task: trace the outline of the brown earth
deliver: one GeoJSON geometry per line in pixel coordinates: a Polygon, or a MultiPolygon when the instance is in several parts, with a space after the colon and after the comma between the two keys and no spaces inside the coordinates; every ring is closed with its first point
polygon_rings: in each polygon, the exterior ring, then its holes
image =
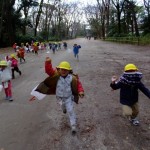
{"type": "MultiPolygon", "coordinates": [[[[122,112],[121,105],[119,102],[119,91],[111,91],[111,88],[109,87],[111,76],[115,74],[120,75],[122,74],[124,66],[128,63],[135,63],[144,75],[143,82],[150,89],[150,66],[149,68],[150,60],[150,48],[141,46],[120,44],[113,43],[96,40],[91,39],[91,40],[80,38],[81,39],[69,40],[68,42],[68,51],[63,50],[56,52],[56,54],[40,52],[38,57],[31,53],[26,54],[26,63],[20,65],[19,67],[23,74],[20,77],[16,72],[16,79],[12,80],[13,88],[13,94],[14,100],[12,103],[3,100],[4,95],[4,91],[0,93],[0,150],[112,150],[146,150],[150,149],[150,108],[149,110],[150,101],[145,95],[140,92],[139,97],[140,112],[139,114],[140,126],[136,127],[131,125],[128,120],[122,117],[122,112]],[[67,115],[63,114],[59,106],[56,102],[55,96],[48,96],[43,100],[39,101],[29,102],[30,94],[31,90],[41,81],[47,76],[44,72],[44,61],[46,56],[50,56],[52,59],[53,66],[57,66],[59,62],[65,60],[70,62],[74,70],[74,73],[78,73],[85,90],[85,98],[80,100],[80,104],[74,106],[78,120],[78,131],[75,137],[71,135],[69,124],[67,115]],[[79,60],[78,62],[73,56],[72,47],[75,42],[81,45],[79,60]]],[[[9,51],[0,50],[0,57],[3,58],[7,53],[11,53],[14,51],[10,49],[9,51]]]]}

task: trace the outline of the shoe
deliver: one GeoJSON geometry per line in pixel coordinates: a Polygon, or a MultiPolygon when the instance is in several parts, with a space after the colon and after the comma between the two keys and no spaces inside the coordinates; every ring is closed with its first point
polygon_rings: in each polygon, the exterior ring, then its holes
{"type": "Polygon", "coordinates": [[[19,71],[20,77],[22,75],[21,71],[19,71]]]}
{"type": "Polygon", "coordinates": [[[8,99],[10,102],[14,100],[13,99],[12,97],[8,97],[8,99]]]}
{"type": "Polygon", "coordinates": [[[139,126],[139,120],[138,122],[137,118],[133,118],[135,119],[131,119],[131,123],[136,126],[139,126]]]}
{"type": "Polygon", "coordinates": [[[71,128],[72,135],[75,135],[77,131],[76,126],[74,125],[72,125],[71,128]]]}
{"type": "Polygon", "coordinates": [[[64,114],[68,113],[67,112],[66,108],[64,104],[61,105],[63,106],[61,106],[64,114]]]}
{"type": "Polygon", "coordinates": [[[4,100],[9,100],[9,97],[5,97],[4,100]]]}

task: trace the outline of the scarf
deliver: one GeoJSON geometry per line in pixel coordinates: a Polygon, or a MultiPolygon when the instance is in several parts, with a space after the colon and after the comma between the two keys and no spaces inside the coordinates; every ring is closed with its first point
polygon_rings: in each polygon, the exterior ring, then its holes
{"type": "Polygon", "coordinates": [[[140,83],[142,78],[142,73],[138,72],[124,72],[123,75],[121,75],[119,82],[120,82],[127,85],[136,85],[140,83]]]}

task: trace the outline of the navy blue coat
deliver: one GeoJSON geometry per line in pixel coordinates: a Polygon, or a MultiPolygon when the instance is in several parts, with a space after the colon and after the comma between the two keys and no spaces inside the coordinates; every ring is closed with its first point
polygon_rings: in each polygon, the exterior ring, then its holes
{"type": "Polygon", "coordinates": [[[145,86],[140,80],[138,82],[134,83],[132,83],[133,80],[132,81],[129,79],[134,79],[132,78],[134,77],[128,78],[125,77],[125,80],[127,81],[123,82],[121,81],[123,80],[118,81],[118,82],[113,84],[112,82],[110,85],[110,87],[115,90],[120,89],[120,103],[124,105],[132,106],[133,105],[137,102],[138,102],[138,89],[144,93],[149,99],[150,97],[150,90],[147,88],[145,86]],[[130,83],[129,80],[131,81],[130,83]],[[127,83],[128,82],[128,85],[127,83]]]}

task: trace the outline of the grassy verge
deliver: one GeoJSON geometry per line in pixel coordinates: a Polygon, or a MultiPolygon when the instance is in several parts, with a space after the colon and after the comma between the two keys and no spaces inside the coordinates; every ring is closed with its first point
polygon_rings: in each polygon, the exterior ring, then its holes
{"type": "Polygon", "coordinates": [[[123,43],[131,44],[142,45],[150,45],[150,37],[109,37],[104,40],[109,41],[123,43]]]}

